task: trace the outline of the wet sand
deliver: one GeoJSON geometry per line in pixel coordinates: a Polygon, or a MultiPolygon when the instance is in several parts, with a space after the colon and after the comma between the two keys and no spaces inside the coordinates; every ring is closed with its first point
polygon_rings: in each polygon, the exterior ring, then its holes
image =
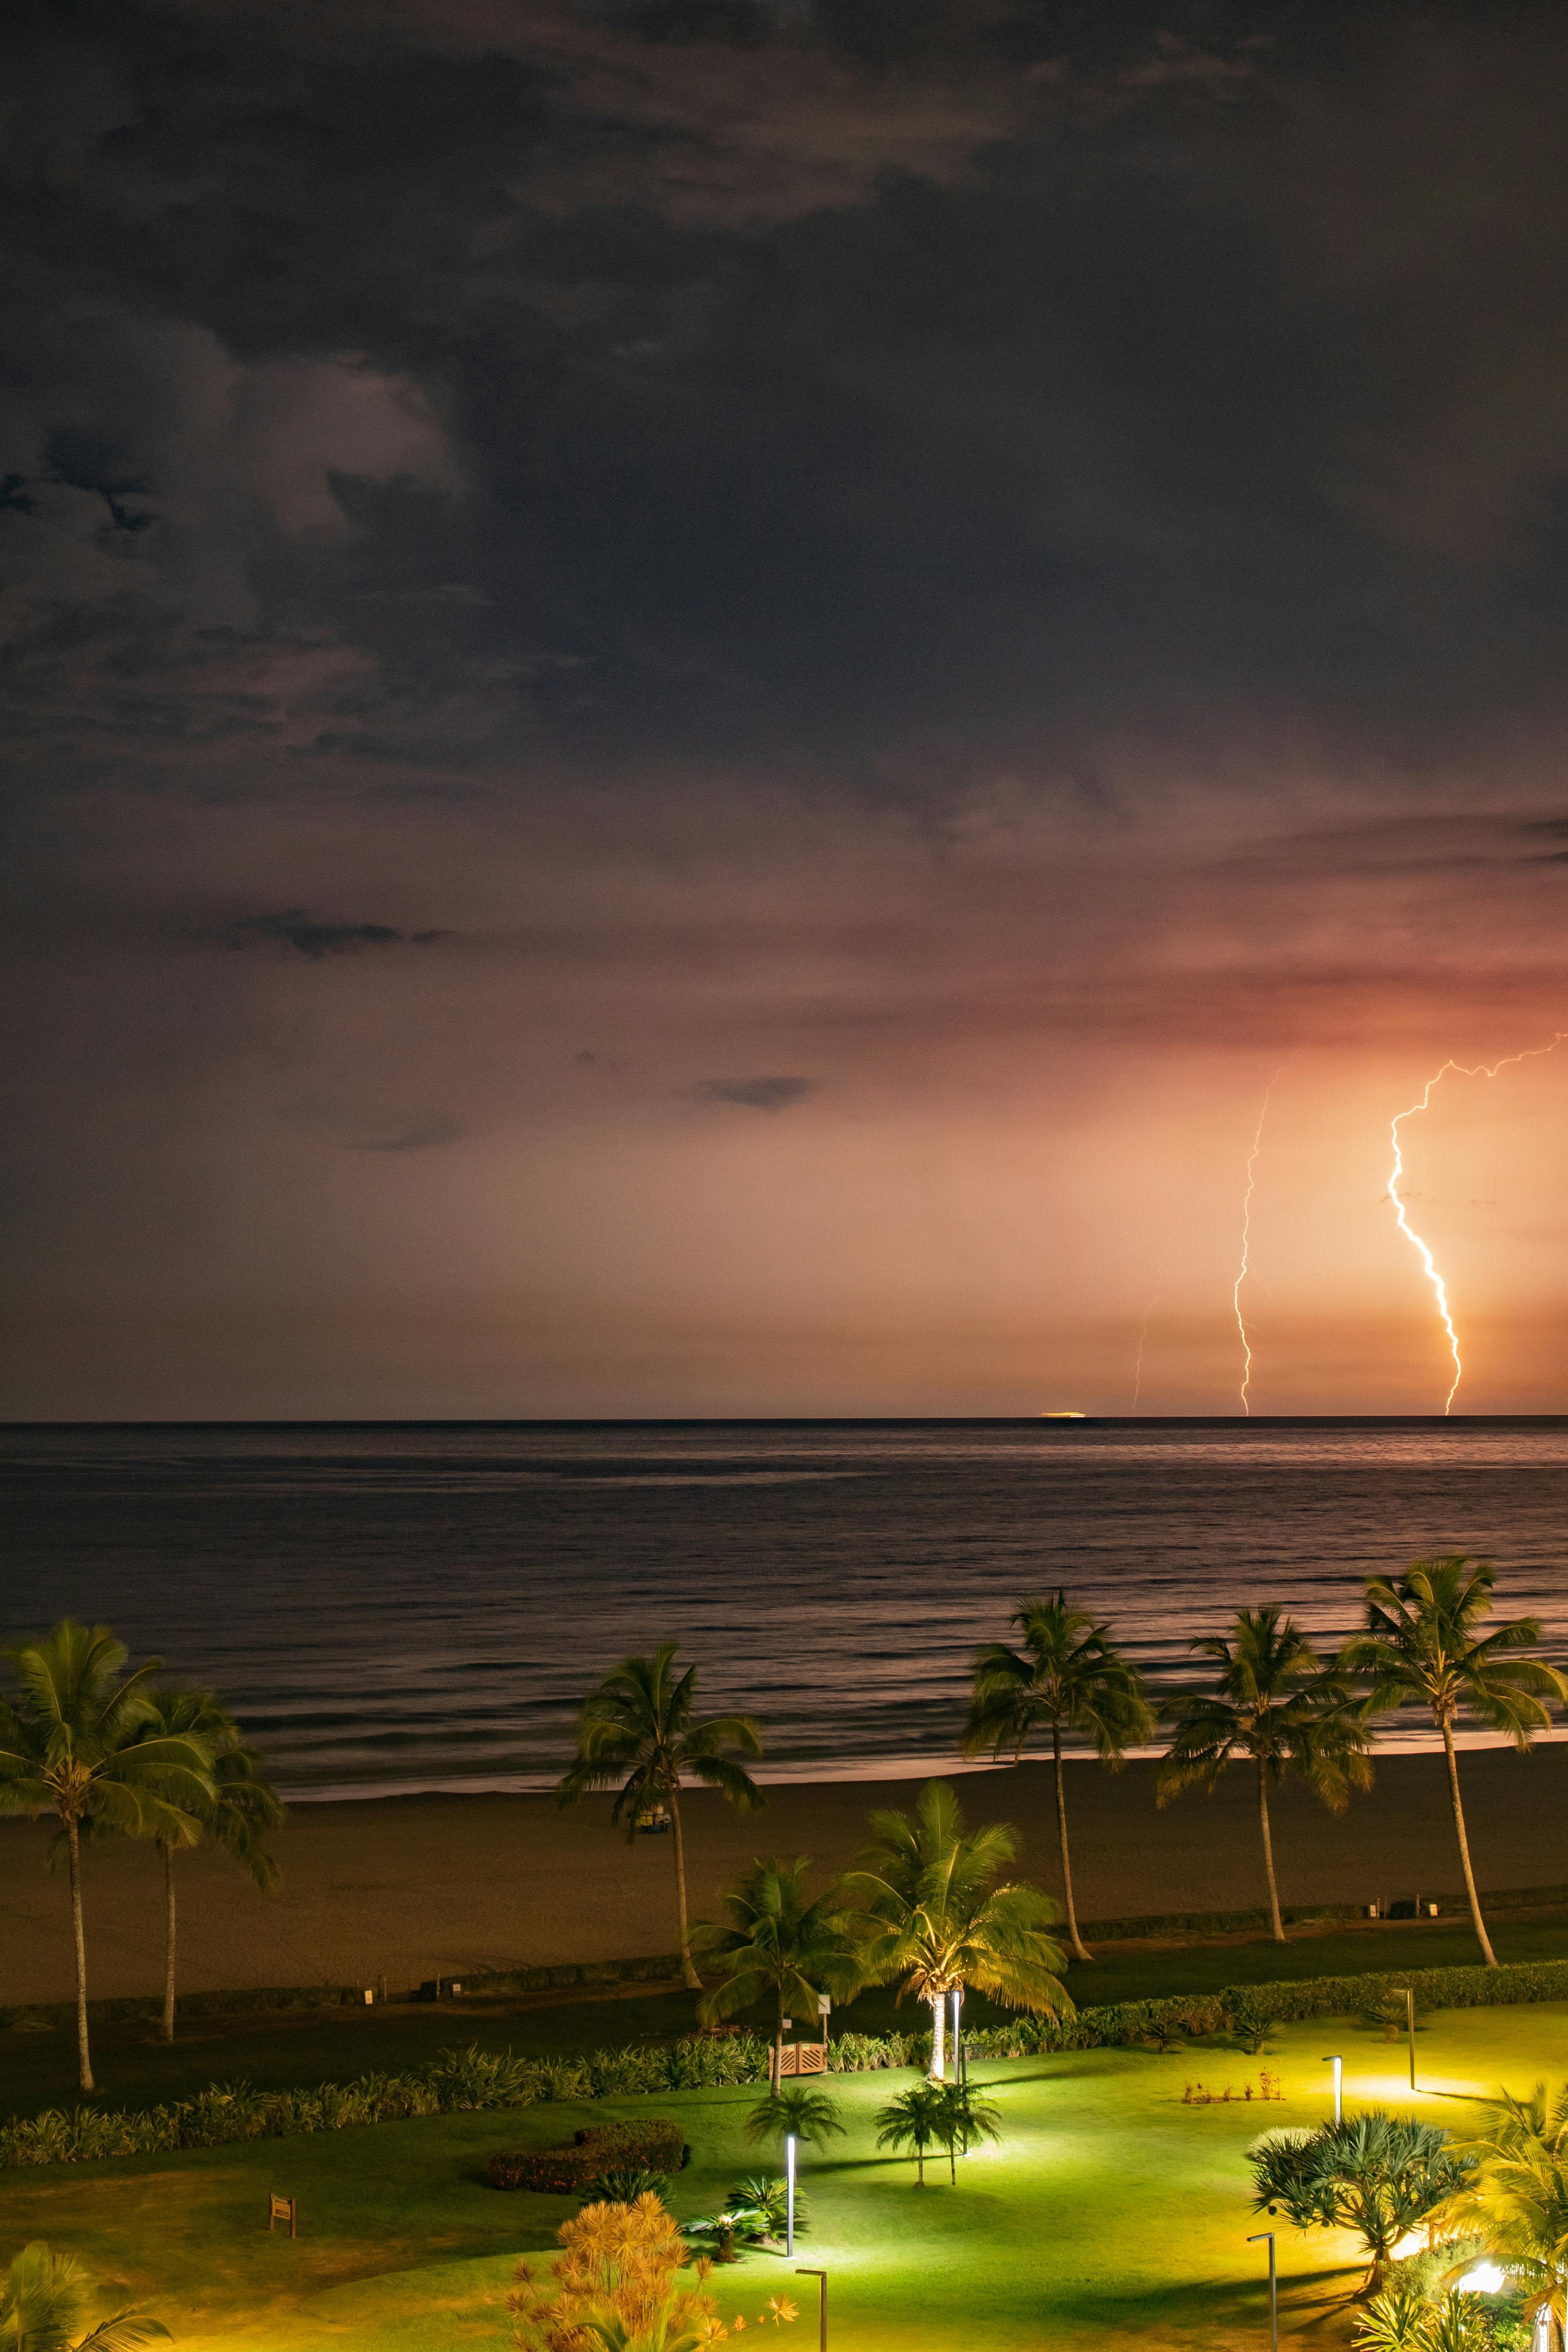
{"type": "MultiPolygon", "coordinates": [[[[298,1806],[276,1842],[283,1887],[266,1899],[219,1857],[203,1851],[180,1862],[180,1981],[186,1990],[373,1981],[383,1972],[395,1991],[431,1975],[672,1952],[676,1945],[671,1841],[640,1836],[630,1847],[609,1825],[607,1800],[591,1800],[563,1814],[549,1796],[425,1797],[298,1806]]],[[[1149,1764],[1114,1775],[1080,1762],[1068,1773],[1076,1895],[1084,1920],[1249,1906],[1265,1900],[1253,1780],[1237,1769],[1212,1799],[1193,1793],[1157,1811],[1149,1764]]],[[[1374,1789],[1336,1821],[1299,1790],[1285,1791],[1274,1808],[1276,1859],[1285,1903],[1356,1902],[1458,1890],[1461,1884],[1440,1754],[1384,1760],[1374,1789]]],[[[755,1853],[809,1853],[829,1870],[852,1862],[874,1805],[912,1805],[919,1783],[904,1780],[773,1786],[762,1813],[742,1819],[710,1791],[686,1798],[692,1914],[716,1913],[723,1890],[755,1853]]],[[[1465,1753],[1460,1768],[1478,1877],[1483,1889],[1568,1882],[1568,1744],[1544,1747],[1526,1759],[1496,1748],[1465,1753]]],[[[67,1999],[72,1985],[67,1880],[45,1872],[46,1826],[0,1822],[0,2004],[67,1999]]],[[[157,1993],[163,1977],[162,1866],[154,1850],[118,1841],[88,1855],[84,1868],[90,1993],[99,1996],[157,1993]]],[[[956,1779],[970,1820],[1007,1819],[1025,1834],[1022,1873],[1059,1893],[1050,1771],[1028,1764],[956,1779]]]]}

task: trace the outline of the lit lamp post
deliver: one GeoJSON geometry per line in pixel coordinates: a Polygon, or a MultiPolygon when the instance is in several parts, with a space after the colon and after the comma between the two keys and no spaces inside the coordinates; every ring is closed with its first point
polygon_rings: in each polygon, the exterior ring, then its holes
{"type": "Polygon", "coordinates": [[[1266,2240],[1268,2246],[1268,2264],[1271,2341],[1272,2352],[1279,2352],[1278,2302],[1276,2252],[1276,2232],[1261,2232],[1248,2237],[1247,2243],[1257,2242],[1266,2240]]]}
{"type": "Polygon", "coordinates": [[[826,2352],[827,2345],[826,2295],[827,2275],[826,2269],[796,2265],[796,2274],[816,2276],[819,2282],[819,2352],[826,2352]]]}
{"type": "Polygon", "coordinates": [[[786,2257],[793,2257],[794,2246],[796,2166],[796,2136],[787,2135],[785,2143],[786,2161],[786,2257]]]}
{"type": "Polygon", "coordinates": [[[1407,2019],[1409,2061],[1409,2084],[1413,2093],[1416,2087],[1415,2059],[1415,1995],[1413,1988],[1406,1988],[1407,2019]]]}
{"type": "Polygon", "coordinates": [[[1342,2122],[1342,2055],[1326,2056],[1321,2063],[1330,2063],[1333,2068],[1333,2118],[1336,2127],[1342,2122]]]}
{"type": "Polygon", "coordinates": [[[962,2011],[963,1993],[963,1987],[960,1984],[953,1987],[952,1995],[954,2082],[961,2084],[967,2080],[962,2038],[962,2011]]]}

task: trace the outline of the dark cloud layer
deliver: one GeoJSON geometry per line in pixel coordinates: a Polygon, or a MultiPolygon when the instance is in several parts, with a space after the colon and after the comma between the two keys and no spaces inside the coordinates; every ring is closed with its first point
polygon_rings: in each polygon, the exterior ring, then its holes
{"type": "MultiPolygon", "coordinates": [[[[1298,1138],[1303,1229],[1333,1200],[1302,1296],[1336,1297],[1341,1246],[1380,1187],[1388,1108],[1450,1050],[1484,1061],[1563,1026],[1563,783],[1568,672],[1568,151],[1560,135],[1568,21],[1545,6],[1143,0],[16,0],[0,95],[0,685],[7,753],[0,948],[18,1012],[1,1030],[16,1147],[0,1235],[67,1399],[179,1350],[105,1341],[82,1302],[143,1285],[210,1329],[341,1329],[350,1410],[384,1354],[353,1304],[415,1282],[448,1334],[480,1298],[542,1332],[538,1408],[596,1333],[586,1401],[692,1402],[660,1355],[736,1317],[900,1315],[922,1281],[933,1329],[961,1330],[973,1297],[1066,1299],[1087,1329],[1171,1205],[1118,1192],[1128,1167],[1180,1193],[1194,1267],[1227,1265],[1231,1129],[1251,1135],[1260,1071],[1323,1060],[1298,1138]]],[[[1481,1167],[1429,1175],[1435,1200],[1501,1201],[1481,1167]]],[[[477,1373],[453,1394],[516,1401],[477,1373]]],[[[1353,1297],[1385,1279],[1372,1243],[1353,1297]]]]}

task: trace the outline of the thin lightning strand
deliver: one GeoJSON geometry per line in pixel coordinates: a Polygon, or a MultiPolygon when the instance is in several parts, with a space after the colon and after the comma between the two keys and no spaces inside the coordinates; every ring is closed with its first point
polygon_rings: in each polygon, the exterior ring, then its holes
{"type": "Polygon", "coordinates": [[[1135,1366],[1135,1375],[1131,1411],[1137,1412],[1141,1387],[1142,1369],[1148,1329],[1149,1319],[1153,1308],[1159,1302],[1161,1294],[1154,1294],[1144,1311],[1139,1339],[1135,1366]]]}
{"type": "Polygon", "coordinates": [[[1454,1377],[1445,1402],[1444,1417],[1450,1415],[1453,1400],[1464,1374],[1457,1330],[1452,1318],[1445,1283],[1426,1241],[1408,1224],[1404,1202],[1398,1191],[1398,1179],[1405,1173],[1399,1129],[1405,1120],[1427,1109],[1434,1087],[1450,1071],[1468,1076],[1495,1077],[1500,1069],[1551,1053],[1568,1036],[1568,1032],[1558,1032],[1547,1045],[1505,1056],[1493,1066],[1464,1066],[1450,1058],[1426,1081],[1420,1098],[1394,1118],[1391,1128],[1394,1160],[1387,1192],[1394,1206],[1399,1228],[1421,1256],[1447,1335],[1454,1367],[1454,1377]]]}
{"type": "Polygon", "coordinates": [[[1244,1414],[1250,1416],[1249,1388],[1252,1366],[1252,1350],[1240,1301],[1241,1289],[1249,1271],[1250,1208],[1255,1188],[1255,1171],[1270,1097],[1283,1070],[1282,1065],[1268,1083],[1264,1095],[1247,1165],[1247,1181],[1244,1199],[1240,1263],[1233,1289],[1233,1306],[1244,1356],[1244,1368],[1239,1394],[1244,1414]]]}

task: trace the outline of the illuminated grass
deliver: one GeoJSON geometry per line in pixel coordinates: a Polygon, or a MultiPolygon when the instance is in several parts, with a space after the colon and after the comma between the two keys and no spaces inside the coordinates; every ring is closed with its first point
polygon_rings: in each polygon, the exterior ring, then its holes
{"type": "MultiPolygon", "coordinates": [[[[910,2163],[875,2155],[871,2115],[909,2077],[885,2074],[836,2082],[853,2129],[827,2161],[802,2157],[815,2224],[797,2258],[829,2266],[834,2352],[961,2352],[968,2345],[1086,2352],[1122,2338],[1152,2347],[1258,2347],[1267,2338],[1261,2247],[1247,2248],[1245,2147],[1268,2124],[1314,2121],[1327,2111],[1326,2050],[1344,2052],[1348,2101],[1408,2104],[1404,2052],[1358,2025],[1318,2023],[1280,2029],[1263,2062],[1218,2045],[1170,2055],[1106,2050],[978,2067],[1004,2110],[1004,2145],[962,2161],[956,2194],[941,2162],[917,2194],[910,2163]],[[1184,2083],[1256,2084],[1261,2063],[1283,2078],[1284,2105],[1183,2106],[1184,2083]]],[[[708,2211],[756,2160],[740,2128],[755,2093],[746,2089],[428,2120],[168,2157],[0,2176],[0,2256],[35,2235],[81,2253],[113,2298],[150,2300],[190,2352],[270,2352],[330,2343],[346,2352],[500,2352],[507,2343],[503,2299],[516,2254],[549,2249],[567,2200],[490,2190],[483,2168],[493,2148],[556,2141],[582,2122],[657,2109],[681,2116],[695,2152],[672,2197],[681,2213],[708,2211]],[[296,2244],[264,2227],[268,2189],[299,2196],[302,2233],[296,2244]]],[[[1568,2007],[1444,2013],[1418,2036],[1422,2112],[1445,2121],[1464,2116],[1463,2098],[1568,2073],[1568,2007]]],[[[1349,2240],[1302,2239],[1286,2230],[1279,2240],[1284,2332],[1335,2347],[1350,2332],[1340,2302],[1359,2275],[1349,2240]]],[[[812,2281],[792,2281],[784,2256],[760,2252],[716,2274],[723,2316],[755,2316],[768,2293],[800,2290],[803,2323],[782,2340],[810,2352],[812,2281]]]]}

